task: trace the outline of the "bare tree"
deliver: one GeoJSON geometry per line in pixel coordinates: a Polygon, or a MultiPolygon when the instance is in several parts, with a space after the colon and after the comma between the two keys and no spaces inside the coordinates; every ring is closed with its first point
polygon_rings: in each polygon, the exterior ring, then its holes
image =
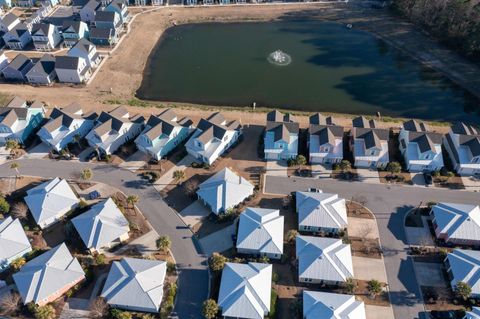
{"type": "Polygon", "coordinates": [[[90,308],[90,315],[94,318],[102,318],[106,315],[108,310],[108,306],[103,298],[99,297],[98,297],[91,303],[90,308]]]}
{"type": "Polygon", "coordinates": [[[15,292],[14,292],[3,294],[2,300],[1,298],[0,303],[0,313],[3,315],[9,315],[11,316],[16,313],[19,309],[21,298],[19,294],[15,292]]]}
{"type": "Polygon", "coordinates": [[[358,234],[361,239],[364,243],[372,236],[373,228],[370,224],[366,224],[362,226],[358,232],[358,234]]]}
{"type": "Polygon", "coordinates": [[[185,191],[188,196],[194,196],[199,184],[198,180],[194,178],[191,178],[193,179],[189,179],[186,183],[185,181],[184,187],[185,191]]]}
{"type": "Polygon", "coordinates": [[[26,204],[23,202],[17,202],[12,205],[10,212],[15,218],[24,219],[28,218],[27,217],[28,208],[26,204]]]}

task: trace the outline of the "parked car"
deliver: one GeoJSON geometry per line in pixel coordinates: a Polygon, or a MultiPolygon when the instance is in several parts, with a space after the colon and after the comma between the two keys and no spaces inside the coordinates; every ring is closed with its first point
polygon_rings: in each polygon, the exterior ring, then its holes
{"type": "Polygon", "coordinates": [[[431,311],[430,314],[431,318],[434,319],[456,319],[457,317],[456,313],[453,311],[431,311]]]}
{"type": "Polygon", "coordinates": [[[432,185],[433,184],[433,180],[432,175],[428,172],[424,172],[423,174],[425,182],[425,185],[428,186],[432,185]]]}
{"type": "Polygon", "coordinates": [[[92,200],[96,199],[100,197],[100,193],[97,191],[93,191],[88,194],[88,199],[92,200]]]}
{"type": "Polygon", "coordinates": [[[86,160],[86,161],[90,161],[94,159],[97,155],[96,151],[92,151],[91,153],[87,155],[86,160]]]}

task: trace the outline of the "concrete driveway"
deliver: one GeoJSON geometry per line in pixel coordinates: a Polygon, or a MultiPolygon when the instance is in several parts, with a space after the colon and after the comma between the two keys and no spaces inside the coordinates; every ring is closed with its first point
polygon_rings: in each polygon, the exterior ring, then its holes
{"type": "Polygon", "coordinates": [[[5,149],[5,147],[0,147],[0,165],[6,162],[9,155],[10,155],[10,151],[5,149]]]}
{"type": "Polygon", "coordinates": [[[369,319],[392,319],[394,318],[394,314],[391,307],[387,307],[371,305],[365,305],[366,313],[366,317],[369,319]]]}
{"type": "Polygon", "coordinates": [[[234,243],[231,236],[236,234],[237,224],[238,220],[233,224],[228,226],[223,229],[209,235],[201,239],[200,238],[200,242],[204,252],[207,256],[211,256],[215,252],[221,252],[225,251],[234,247],[234,243]]]}
{"type": "Polygon", "coordinates": [[[387,283],[388,282],[383,259],[371,258],[352,256],[354,276],[355,279],[364,280],[368,281],[372,279],[375,279],[381,282],[387,283]]]}
{"type": "Polygon", "coordinates": [[[422,216],[423,227],[405,227],[405,231],[407,239],[409,244],[413,245],[424,246],[431,246],[431,247],[435,246],[434,238],[432,236],[428,227],[428,217],[422,216]]]}
{"type": "Polygon", "coordinates": [[[332,165],[313,164],[312,166],[311,164],[311,173],[313,178],[329,178],[331,177],[332,169],[332,165]]]}
{"type": "Polygon", "coordinates": [[[34,147],[27,151],[29,152],[20,158],[24,159],[42,159],[47,157],[50,152],[50,148],[45,144],[44,143],[40,143],[34,147]]]}
{"type": "Polygon", "coordinates": [[[365,183],[374,184],[380,184],[380,182],[379,175],[377,170],[365,169],[357,169],[358,178],[361,182],[365,183]]]}
{"type": "MultiPolygon", "coordinates": [[[[424,187],[426,186],[425,181],[425,177],[424,179],[423,173],[410,173],[411,179],[414,187],[415,186],[419,186],[424,187]]],[[[432,184],[431,186],[433,186],[432,184]]]]}
{"type": "Polygon", "coordinates": [[[418,279],[419,285],[423,286],[438,287],[444,287],[446,286],[444,277],[443,273],[442,264],[438,263],[414,262],[416,274],[418,279]]]}
{"type": "Polygon", "coordinates": [[[287,167],[288,169],[287,161],[283,160],[276,161],[272,160],[268,160],[267,162],[266,169],[266,174],[272,176],[281,176],[286,177],[287,175],[287,167]]]}
{"type": "Polygon", "coordinates": [[[210,211],[201,201],[198,200],[193,203],[178,213],[186,225],[192,227],[208,216],[211,212],[210,211]]]}
{"type": "Polygon", "coordinates": [[[148,155],[138,150],[125,161],[119,165],[121,167],[130,170],[134,172],[144,167],[149,160],[150,158],[148,155]]]}
{"type": "Polygon", "coordinates": [[[470,176],[466,177],[461,177],[462,183],[463,183],[465,188],[467,191],[480,192],[480,177],[470,176]]]}

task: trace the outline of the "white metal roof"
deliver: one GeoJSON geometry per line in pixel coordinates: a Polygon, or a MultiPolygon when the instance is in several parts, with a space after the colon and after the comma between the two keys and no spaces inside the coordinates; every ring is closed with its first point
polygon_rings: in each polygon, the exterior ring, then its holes
{"type": "Polygon", "coordinates": [[[339,198],[337,194],[310,192],[296,192],[296,207],[298,214],[299,226],[308,226],[328,228],[344,228],[348,225],[345,199],[339,198]]]}
{"type": "Polygon", "coordinates": [[[0,222],[0,264],[9,259],[13,257],[18,255],[27,250],[31,250],[31,245],[24,231],[19,219],[13,219],[12,217],[8,217],[0,222]]]}
{"type": "Polygon", "coordinates": [[[105,298],[108,304],[119,307],[140,309],[150,312],[158,312],[163,296],[163,289],[166,272],[166,261],[139,259],[129,258],[125,258],[120,261],[113,262],[102,292],[101,296],[105,298]]]}
{"type": "Polygon", "coordinates": [[[447,233],[449,238],[472,240],[480,240],[480,206],[465,204],[443,203],[439,203],[431,208],[437,225],[441,233],[447,233]]]}
{"type": "Polygon", "coordinates": [[[357,301],[353,295],[348,295],[333,293],[309,291],[305,290],[303,292],[303,318],[308,319],[366,319],[365,307],[363,302],[357,301]]]}
{"type": "Polygon", "coordinates": [[[247,197],[253,194],[254,186],[246,179],[236,174],[228,168],[225,168],[218,172],[201,184],[197,192],[198,196],[207,202],[215,213],[228,209],[240,203],[247,197]]]}
{"type": "Polygon", "coordinates": [[[350,245],[343,244],[341,239],[327,238],[323,237],[301,236],[296,236],[296,252],[299,263],[299,277],[312,279],[343,282],[348,278],[353,277],[353,266],[350,245]]]}
{"type": "Polygon", "coordinates": [[[78,203],[80,201],[68,184],[66,180],[56,177],[56,178],[41,184],[38,186],[27,191],[27,196],[24,198],[35,221],[39,224],[58,214],[60,211],[67,211],[78,203]]]}
{"type": "Polygon", "coordinates": [[[248,208],[240,215],[236,248],[256,250],[260,253],[283,254],[283,249],[284,221],[284,217],[280,215],[279,210],[272,209],[252,208],[248,208]]]}
{"type": "Polygon", "coordinates": [[[472,310],[467,312],[465,318],[463,319],[480,319],[480,307],[472,307],[472,310]]]}
{"type": "Polygon", "coordinates": [[[271,296],[272,264],[256,263],[241,264],[235,263],[226,263],[223,270],[218,300],[218,304],[222,311],[222,316],[227,317],[254,319],[263,319],[270,310],[271,296]]]}
{"type": "Polygon", "coordinates": [[[23,266],[20,271],[14,274],[13,278],[24,303],[33,302],[37,303],[50,296],[66,286],[84,277],[85,275],[77,259],[73,257],[64,243],[62,243],[30,261],[23,266]]]}
{"type": "Polygon", "coordinates": [[[98,203],[92,207],[86,212],[72,219],[72,222],[87,248],[92,248],[98,249],[103,247],[130,231],[128,221],[111,198],[110,198],[105,201],[98,203]]]}
{"type": "Polygon", "coordinates": [[[452,276],[451,284],[453,288],[457,283],[461,281],[467,283],[472,289],[472,294],[480,295],[480,251],[455,249],[446,256],[450,265],[452,276]]]}

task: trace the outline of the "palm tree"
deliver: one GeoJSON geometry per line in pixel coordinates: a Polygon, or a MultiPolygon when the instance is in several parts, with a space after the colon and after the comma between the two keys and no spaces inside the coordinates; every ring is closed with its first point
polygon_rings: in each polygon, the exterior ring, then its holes
{"type": "Polygon", "coordinates": [[[173,176],[174,180],[178,183],[182,181],[185,177],[185,172],[181,170],[177,170],[173,172],[173,176]]]}
{"type": "Polygon", "coordinates": [[[128,205],[129,205],[130,208],[133,208],[136,203],[138,203],[139,199],[140,198],[136,195],[129,195],[126,200],[128,205]]]}
{"type": "Polygon", "coordinates": [[[170,247],[171,245],[171,241],[169,237],[165,235],[159,237],[156,242],[157,249],[163,251],[163,252],[167,251],[170,247]]]}
{"type": "Polygon", "coordinates": [[[17,183],[17,179],[21,177],[20,174],[19,170],[20,166],[21,165],[16,162],[12,162],[10,166],[10,169],[14,169],[16,173],[15,178],[15,186],[17,183]]]}

